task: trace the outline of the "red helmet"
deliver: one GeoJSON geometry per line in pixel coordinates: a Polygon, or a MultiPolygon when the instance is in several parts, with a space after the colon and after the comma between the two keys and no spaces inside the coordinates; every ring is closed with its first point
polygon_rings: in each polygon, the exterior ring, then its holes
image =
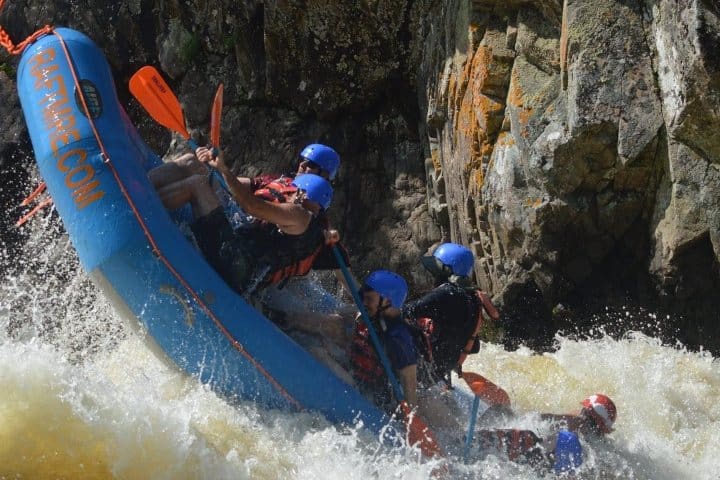
{"type": "Polygon", "coordinates": [[[595,422],[602,433],[609,433],[613,431],[613,425],[616,419],[617,413],[616,407],[613,401],[607,396],[603,394],[595,394],[583,400],[582,404],[587,410],[589,415],[595,422]]]}

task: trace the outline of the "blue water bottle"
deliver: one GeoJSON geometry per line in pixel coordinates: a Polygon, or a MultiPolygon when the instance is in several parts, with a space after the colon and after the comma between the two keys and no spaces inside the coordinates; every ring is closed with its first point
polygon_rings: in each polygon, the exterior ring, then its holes
{"type": "Polygon", "coordinates": [[[558,431],[558,436],[555,448],[555,457],[554,470],[556,474],[571,473],[581,466],[583,461],[582,448],[579,439],[575,433],[565,430],[558,431]]]}

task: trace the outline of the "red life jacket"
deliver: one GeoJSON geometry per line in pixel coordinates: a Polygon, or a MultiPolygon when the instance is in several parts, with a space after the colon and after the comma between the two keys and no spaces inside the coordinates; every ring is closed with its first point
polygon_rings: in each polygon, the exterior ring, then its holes
{"type": "Polygon", "coordinates": [[[481,430],[477,432],[477,436],[480,452],[486,452],[493,451],[507,455],[508,459],[514,461],[526,459],[530,461],[539,456],[542,457],[541,439],[533,432],[528,430],[508,429],[500,429],[496,430],[481,430]]]}
{"type": "Polygon", "coordinates": [[[370,390],[381,389],[385,384],[385,371],[373,346],[368,329],[362,322],[357,321],[355,327],[351,344],[350,357],[353,378],[361,385],[368,387],[370,390]]]}
{"type": "Polygon", "coordinates": [[[286,203],[288,197],[297,191],[297,187],[293,186],[292,183],[294,179],[286,176],[282,176],[280,177],[268,182],[263,182],[253,193],[255,196],[267,201],[278,203],[286,203]]]}

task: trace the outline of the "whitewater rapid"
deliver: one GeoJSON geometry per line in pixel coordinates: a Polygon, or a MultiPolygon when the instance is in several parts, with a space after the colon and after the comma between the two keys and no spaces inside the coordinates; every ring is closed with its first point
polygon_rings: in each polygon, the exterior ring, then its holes
{"type": "MultiPolygon", "coordinates": [[[[151,353],[140,332],[120,319],[78,265],[77,258],[54,217],[47,212],[32,221],[22,255],[3,255],[4,276],[0,284],[0,478],[135,479],[290,479],[427,479],[439,463],[422,461],[415,450],[384,448],[365,430],[336,427],[315,414],[263,410],[248,402],[232,403],[151,353]]],[[[511,353],[489,343],[467,361],[466,370],[478,372],[507,390],[519,417],[510,424],[547,434],[549,426],[540,421],[537,412],[572,412],[587,395],[601,391],[611,396],[619,409],[615,431],[604,444],[588,446],[579,478],[694,479],[720,479],[720,363],[706,352],[689,352],[678,345],[668,346],[655,339],[633,332],[618,340],[605,335],[585,342],[558,336],[556,352],[538,355],[523,347],[511,353]]],[[[539,478],[531,467],[513,464],[491,456],[479,462],[452,467],[453,478],[539,478]]]]}

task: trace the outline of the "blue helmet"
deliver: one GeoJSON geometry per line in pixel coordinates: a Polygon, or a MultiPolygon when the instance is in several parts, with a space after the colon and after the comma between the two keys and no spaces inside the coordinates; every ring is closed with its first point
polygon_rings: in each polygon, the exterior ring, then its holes
{"type": "Polygon", "coordinates": [[[430,271],[435,274],[439,274],[444,270],[448,269],[450,274],[460,277],[470,277],[474,266],[474,257],[471,251],[464,246],[456,243],[443,243],[434,250],[432,257],[423,257],[422,261],[424,266],[430,271]],[[437,266],[437,260],[441,264],[437,266]]]}
{"type": "Polygon", "coordinates": [[[323,209],[327,209],[331,203],[333,196],[333,189],[329,182],[323,178],[315,174],[302,174],[297,176],[296,176],[292,183],[292,185],[305,192],[307,199],[319,203],[323,209]]]}
{"type": "Polygon", "coordinates": [[[317,164],[328,173],[328,177],[331,181],[335,178],[340,162],[340,158],[337,152],[331,147],[321,144],[310,144],[304,148],[300,154],[301,157],[317,164]]]}
{"type": "Polygon", "coordinates": [[[378,270],[371,273],[365,280],[364,285],[377,292],[380,296],[388,299],[392,307],[399,308],[403,305],[408,293],[408,285],[403,277],[393,272],[385,270],[378,270]]]}

